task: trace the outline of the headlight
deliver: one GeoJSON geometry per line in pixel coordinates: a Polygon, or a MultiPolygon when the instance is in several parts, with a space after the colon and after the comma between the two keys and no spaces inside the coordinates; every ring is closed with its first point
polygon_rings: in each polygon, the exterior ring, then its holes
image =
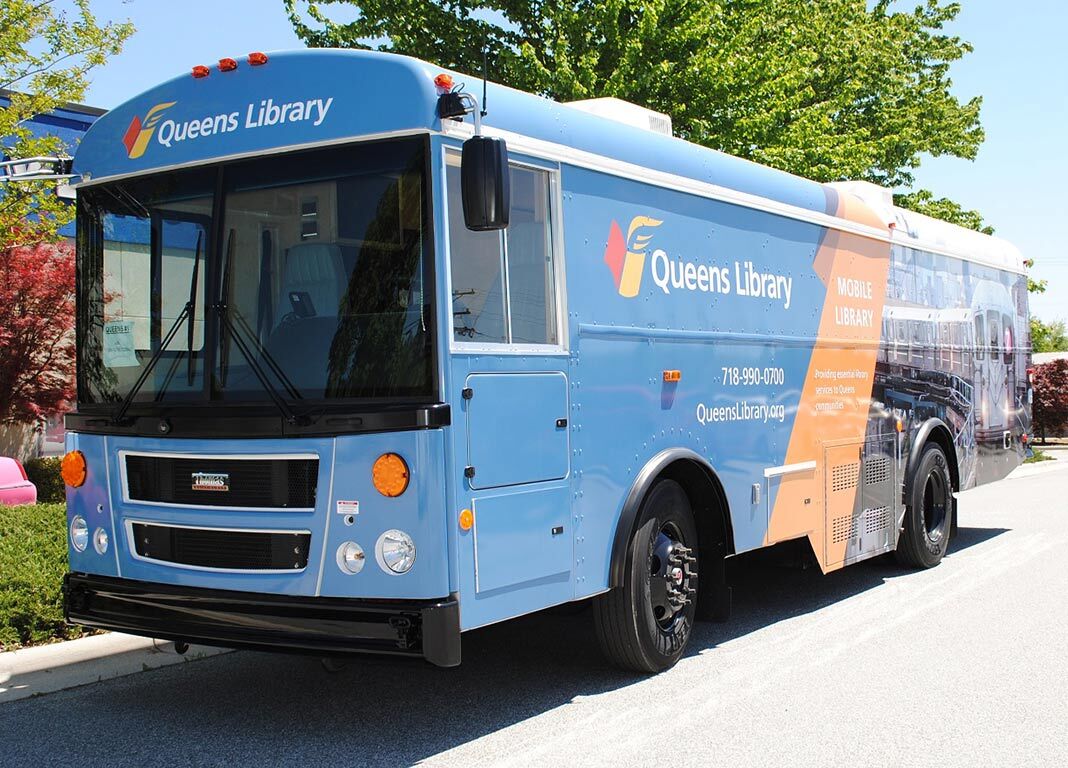
{"type": "Polygon", "coordinates": [[[344,572],[350,574],[358,574],[362,569],[365,562],[365,556],[364,551],[360,545],[352,541],[348,541],[341,544],[337,551],[336,556],[338,567],[344,572]]]}
{"type": "Polygon", "coordinates": [[[414,564],[416,557],[416,548],[411,537],[403,531],[393,529],[387,531],[380,536],[376,544],[376,558],[380,566],[389,573],[400,574],[408,572],[414,564]]]}
{"type": "Polygon", "coordinates": [[[94,550],[100,555],[104,555],[108,549],[109,539],[107,532],[102,528],[98,528],[94,531],[93,538],[94,550]]]}
{"type": "Polygon", "coordinates": [[[89,528],[84,518],[80,515],[76,515],[71,522],[70,533],[72,545],[76,551],[81,552],[85,550],[87,546],[89,538],[89,528]]]}

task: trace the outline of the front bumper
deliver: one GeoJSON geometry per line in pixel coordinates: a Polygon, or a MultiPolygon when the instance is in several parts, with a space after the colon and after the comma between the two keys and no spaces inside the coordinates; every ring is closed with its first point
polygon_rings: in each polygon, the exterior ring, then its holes
{"type": "Polygon", "coordinates": [[[151,637],[226,647],[325,655],[365,653],[419,657],[444,668],[460,664],[459,605],[455,595],[439,600],[392,600],[298,597],[176,586],[70,572],[64,579],[64,609],[67,622],[151,637]]]}

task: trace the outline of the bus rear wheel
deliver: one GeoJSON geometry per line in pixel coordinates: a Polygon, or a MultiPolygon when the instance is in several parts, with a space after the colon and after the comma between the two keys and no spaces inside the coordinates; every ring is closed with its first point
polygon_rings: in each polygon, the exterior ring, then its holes
{"type": "Polygon", "coordinates": [[[642,503],[637,526],[629,544],[623,585],[594,599],[594,616],[598,639],[607,659],[621,668],[644,673],[655,673],[673,666],[684,653],[694,624],[697,592],[697,532],[689,499],[681,486],[673,480],[662,480],[653,486],[642,503]]]}
{"type": "Polygon", "coordinates": [[[945,454],[938,445],[933,443],[926,446],[916,467],[907,501],[903,530],[899,539],[895,555],[900,564],[915,568],[931,568],[940,562],[947,550],[955,513],[955,501],[949,467],[945,454]]]}

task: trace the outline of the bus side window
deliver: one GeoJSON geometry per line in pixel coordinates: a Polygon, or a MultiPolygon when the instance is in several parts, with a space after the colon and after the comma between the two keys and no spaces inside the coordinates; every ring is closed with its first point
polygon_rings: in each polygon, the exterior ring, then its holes
{"type": "Polygon", "coordinates": [[[985,340],[986,336],[984,324],[984,319],[982,313],[978,312],[975,317],[974,323],[975,327],[975,335],[974,342],[975,356],[976,360],[981,360],[985,359],[985,340]]]}
{"type": "Polygon", "coordinates": [[[509,226],[504,231],[476,232],[467,229],[464,222],[460,189],[459,155],[448,153],[446,169],[450,262],[453,310],[453,341],[472,343],[558,344],[555,278],[551,231],[549,173],[543,170],[511,165],[511,206],[509,226]]]}
{"type": "Polygon", "coordinates": [[[501,246],[501,234],[497,231],[478,232],[466,229],[460,192],[460,177],[459,156],[450,155],[446,171],[450,265],[452,281],[453,341],[481,343],[507,342],[507,336],[504,283],[504,258],[501,246]]]}
{"type": "Polygon", "coordinates": [[[999,317],[997,312],[990,310],[988,313],[989,348],[991,360],[996,360],[1001,342],[1000,338],[999,317]]]}
{"type": "Polygon", "coordinates": [[[506,252],[511,342],[523,344],[557,344],[553,255],[549,211],[549,173],[537,169],[511,166],[511,210],[510,223],[506,231],[506,252]]]}

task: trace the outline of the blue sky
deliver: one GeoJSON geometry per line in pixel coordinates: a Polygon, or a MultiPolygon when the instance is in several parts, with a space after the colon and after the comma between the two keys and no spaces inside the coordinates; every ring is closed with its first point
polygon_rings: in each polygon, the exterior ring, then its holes
{"type": "MultiPolygon", "coordinates": [[[[1032,312],[1044,319],[1068,318],[1068,241],[1058,233],[1068,214],[1068,154],[1063,137],[1068,131],[1068,73],[1063,32],[1068,26],[1068,4],[1051,0],[1028,0],[1009,4],[996,0],[970,0],[949,31],[973,43],[975,51],[951,68],[955,91],[961,98],[983,95],[982,121],[988,136],[975,162],[951,158],[926,158],[916,175],[917,184],[980,211],[1001,235],[1037,261],[1033,276],[1050,280],[1047,294],[1032,297],[1032,312]]],[[[210,64],[222,57],[301,46],[282,10],[282,0],[187,0],[177,3],[161,0],[93,0],[93,11],[102,19],[131,18],[138,30],[122,54],[96,73],[86,103],[109,108],[197,63],[210,64]]]]}

